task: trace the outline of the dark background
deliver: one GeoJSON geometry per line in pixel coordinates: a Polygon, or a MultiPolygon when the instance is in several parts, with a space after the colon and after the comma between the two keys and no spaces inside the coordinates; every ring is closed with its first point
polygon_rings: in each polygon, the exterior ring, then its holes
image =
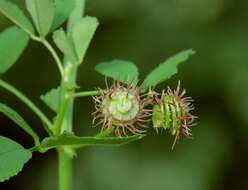
{"type": "MultiPolygon", "coordinates": [[[[247,144],[248,128],[248,31],[248,1],[242,0],[107,0],[87,0],[86,14],[98,17],[100,25],[88,51],[85,61],[79,70],[78,83],[82,90],[91,90],[97,87],[104,87],[104,78],[94,71],[94,66],[101,61],[107,61],[116,58],[134,61],[140,69],[140,74],[142,78],[153,68],[168,57],[184,49],[192,48],[198,52],[185,64],[180,65],[178,74],[158,88],[166,88],[168,85],[175,87],[180,78],[183,87],[187,89],[187,93],[194,98],[198,125],[193,130],[194,140],[181,140],[174,151],[170,150],[173,138],[166,134],[156,135],[152,129],[148,131],[147,137],[143,140],[120,148],[94,147],[84,149],[79,152],[75,160],[74,189],[79,190],[85,189],[90,190],[166,190],[246,190],[248,186],[247,144]]],[[[6,73],[3,78],[20,89],[38,105],[52,118],[53,114],[39,99],[40,95],[59,84],[59,76],[56,66],[48,52],[39,44],[31,42],[15,66],[6,73]]],[[[50,151],[46,154],[35,153],[32,159],[18,176],[0,185],[0,189],[41,190],[52,190],[57,188],[57,168],[56,155],[54,151],[50,151]]],[[[74,122],[74,128],[78,135],[87,135],[95,133],[91,128],[91,112],[93,112],[93,104],[90,98],[76,100],[76,112],[74,122]]],[[[1,101],[13,107],[45,138],[45,133],[38,118],[24,105],[12,95],[0,89],[0,97],[1,101]]],[[[0,133],[21,143],[26,147],[32,146],[32,139],[10,121],[0,114],[0,133]]],[[[1,15],[0,20],[0,26],[2,30],[12,24],[1,15]]],[[[21,6],[25,5],[23,0],[15,0],[21,6]]]]}

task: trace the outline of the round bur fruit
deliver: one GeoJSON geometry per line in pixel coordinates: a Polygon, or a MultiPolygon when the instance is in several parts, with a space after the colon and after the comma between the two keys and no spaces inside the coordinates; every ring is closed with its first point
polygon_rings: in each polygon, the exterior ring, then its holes
{"type": "Polygon", "coordinates": [[[159,128],[161,128],[169,131],[175,138],[172,148],[173,149],[180,136],[180,134],[182,134],[186,137],[190,137],[191,135],[191,127],[196,124],[194,124],[194,121],[196,117],[194,116],[190,113],[194,108],[192,104],[193,100],[191,97],[185,97],[186,90],[180,90],[180,81],[177,88],[177,89],[173,91],[169,88],[168,89],[165,93],[164,89],[160,98],[156,97],[156,104],[154,104],[153,109],[152,118],[153,126],[157,132],[159,128]]]}
{"type": "Polygon", "coordinates": [[[100,90],[101,94],[100,96],[94,98],[96,111],[93,113],[94,117],[93,122],[94,126],[101,126],[103,130],[107,129],[108,130],[113,130],[117,136],[123,136],[123,135],[127,136],[129,133],[137,135],[144,133],[144,128],[147,128],[147,122],[149,122],[150,110],[144,108],[146,104],[146,100],[141,98],[140,92],[140,88],[136,86],[132,86],[131,84],[126,85],[119,82],[115,82],[110,88],[104,90],[100,90]]]}

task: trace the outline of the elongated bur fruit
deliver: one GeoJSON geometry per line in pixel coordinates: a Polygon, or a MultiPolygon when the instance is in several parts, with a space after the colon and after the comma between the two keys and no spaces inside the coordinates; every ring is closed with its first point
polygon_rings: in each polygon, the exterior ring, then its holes
{"type": "Polygon", "coordinates": [[[181,134],[186,137],[190,137],[192,135],[191,132],[191,127],[195,125],[194,121],[196,117],[196,116],[192,115],[191,112],[194,108],[192,102],[193,104],[193,100],[191,97],[187,97],[185,96],[186,92],[185,90],[181,90],[180,87],[180,81],[176,90],[172,90],[168,87],[167,91],[163,90],[161,96],[155,98],[155,103],[153,106],[152,118],[153,126],[157,132],[160,129],[168,130],[171,135],[175,136],[175,139],[172,148],[173,149],[181,134]]]}

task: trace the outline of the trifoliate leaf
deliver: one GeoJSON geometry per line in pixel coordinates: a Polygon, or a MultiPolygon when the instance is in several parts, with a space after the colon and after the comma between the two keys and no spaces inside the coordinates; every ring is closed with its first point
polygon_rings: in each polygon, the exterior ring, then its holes
{"type": "Polygon", "coordinates": [[[151,72],[145,79],[144,84],[144,88],[146,89],[152,87],[154,87],[160,83],[168,79],[173,75],[177,73],[177,66],[181,63],[185,61],[189,58],[189,56],[194,54],[195,53],[194,51],[190,49],[191,50],[186,50],[179,53],[172,57],[171,57],[162,63],[151,72]]]}
{"type": "Polygon", "coordinates": [[[67,18],[68,18],[74,7],[75,3],[75,1],[73,0],[54,0],[55,6],[55,14],[53,22],[51,29],[52,31],[59,27],[60,25],[64,23],[67,18]]]}
{"type": "Polygon", "coordinates": [[[17,60],[27,45],[29,40],[29,36],[25,32],[20,29],[16,27],[11,27],[7,29],[0,34],[0,74],[2,74],[6,72],[17,60]]]}
{"type": "Polygon", "coordinates": [[[27,161],[31,159],[32,155],[32,153],[28,150],[23,148],[21,145],[14,141],[8,138],[1,136],[0,137],[0,182],[2,182],[9,179],[9,178],[14,176],[18,174],[22,169],[24,165],[27,161]]]}
{"type": "Polygon", "coordinates": [[[53,39],[58,48],[73,62],[76,62],[78,59],[76,53],[74,49],[74,47],[70,40],[67,36],[63,29],[62,28],[58,30],[53,33],[53,39]]]}
{"type": "Polygon", "coordinates": [[[75,4],[73,9],[70,15],[68,20],[67,29],[68,33],[71,33],[72,30],[74,25],[75,24],[83,17],[85,8],[85,0],[74,0],[75,2],[75,4]]]}
{"type": "Polygon", "coordinates": [[[22,29],[26,32],[31,35],[34,35],[34,30],[32,25],[28,18],[27,18],[19,7],[11,2],[10,0],[0,0],[0,12],[8,18],[22,29]]]}
{"type": "Polygon", "coordinates": [[[99,64],[95,67],[96,71],[100,73],[105,76],[112,78],[115,80],[117,80],[126,83],[133,82],[131,83],[135,84],[137,83],[139,74],[138,69],[135,64],[129,61],[119,60],[115,60],[108,62],[104,62],[99,64]]]}
{"type": "Polygon", "coordinates": [[[75,23],[70,34],[75,47],[75,50],[79,59],[79,63],[82,63],[87,49],[92,39],[98,25],[98,22],[96,18],[87,16],[77,21],[79,22],[75,23]]]}
{"type": "Polygon", "coordinates": [[[37,30],[42,37],[46,36],[49,32],[53,22],[55,11],[55,6],[53,0],[26,0],[26,5],[29,12],[32,18],[37,30]]]}

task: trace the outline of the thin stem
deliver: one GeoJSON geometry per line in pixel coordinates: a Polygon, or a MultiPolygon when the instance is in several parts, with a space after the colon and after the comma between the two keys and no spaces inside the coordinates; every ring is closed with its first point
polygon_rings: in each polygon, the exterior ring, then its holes
{"type": "Polygon", "coordinates": [[[33,154],[33,152],[39,151],[40,146],[36,146],[29,148],[29,152],[30,150],[33,154]]]}
{"type": "Polygon", "coordinates": [[[53,57],[58,67],[62,78],[63,78],[64,74],[64,71],[62,63],[59,57],[56,52],[53,48],[51,44],[44,38],[38,37],[32,37],[33,40],[41,43],[47,48],[53,57]]]}
{"type": "MultiPolygon", "coordinates": [[[[83,17],[85,9],[85,0],[75,0],[74,10],[72,11],[68,20],[67,27],[67,34],[70,35],[70,34],[75,23],[76,23],[83,17]]],[[[62,130],[71,131],[73,130],[72,123],[73,125],[73,121],[74,103],[74,99],[70,99],[68,106],[65,113],[65,117],[62,124],[62,130]]],[[[70,79],[70,83],[73,85],[71,86],[76,86],[77,70],[78,69],[74,70],[72,77],[70,79]]],[[[69,63],[67,58],[65,55],[64,60],[64,64],[65,68],[69,63]]],[[[78,65],[80,63],[73,63],[74,65],[78,65]]],[[[71,93],[73,93],[72,91],[71,93]]]]}
{"type": "Polygon", "coordinates": [[[22,93],[14,87],[6,82],[0,79],[0,86],[7,90],[13,94],[17,97],[31,109],[45,124],[44,127],[48,134],[52,136],[53,135],[51,131],[50,130],[52,127],[53,126],[49,119],[46,116],[35,104],[22,93]]]}
{"type": "MultiPolygon", "coordinates": [[[[59,189],[62,190],[71,190],[72,188],[72,158],[63,150],[65,149],[60,149],[58,153],[59,159],[59,189]]],[[[62,118],[62,122],[60,125],[60,118],[58,118],[57,122],[58,128],[60,132],[63,130],[72,131],[73,110],[74,104],[73,99],[68,98],[65,96],[66,92],[62,92],[61,96],[62,95],[64,99],[64,107],[62,104],[60,115],[57,116],[62,118]]],[[[68,25],[68,31],[67,31],[69,34],[72,27],[83,15],[85,3],[85,0],[76,0],[75,3],[74,9],[71,14],[69,18],[68,25]]],[[[71,84],[71,87],[74,87],[76,83],[77,69],[76,67],[74,71],[73,69],[73,73],[69,78],[69,84],[71,84]]],[[[66,56],[64,59],[65,61],[65,65],[64,63],[65,68],[69,66],[69,63],[65,60],[67,60],[66,56]]],[[[74,90],[70,92],[73,94],[74,90]]]]}
{"type": "Polygon", "coordinates": [[[68,106],[69,100],[67,97],[62,103],[61,107],[56,120],[54,126],[54,132],[57,136],[58,135],[61,133],[61,128],[64,118],[66,110],[68,106]]]}
{"type": "Polygon", "coordinates": [[[87,91],[83,92],[78,92],[73,94],[74,99],[75,98],[82,97],[93,96],[97,96],[101,94],[100,91],[87,91]]]}
{"type": "MultiPolygon", "coordinates": [[[[78,68],[77,67],[72,65],[69,65],[65,67],[65,75],[61,85],[63,88],[63,90],[61,92],[61,103],[57,117],[55,121],[54,127],[54,131],[56,135],[58,135],[62,132],[64,131],[62,127],[63,121],[66,119],[68,119],[66,114],[69,104],[70,100],[71,100],[69,95],[73,90],[74,92],[74,84],[70,81],[73,76],[74,71],[78,68]]],[[[69,130],[65,130],[68,132],[69,132],[69,130]]]]}
{"type": "Polygon", "coordinates": [[[58,166],[59,178],[59,189],[62,190],[71,190],[72,188],[72,157],[66,153],[64,149],[62,148],[58,150],[59,168],[58,166]]]}

